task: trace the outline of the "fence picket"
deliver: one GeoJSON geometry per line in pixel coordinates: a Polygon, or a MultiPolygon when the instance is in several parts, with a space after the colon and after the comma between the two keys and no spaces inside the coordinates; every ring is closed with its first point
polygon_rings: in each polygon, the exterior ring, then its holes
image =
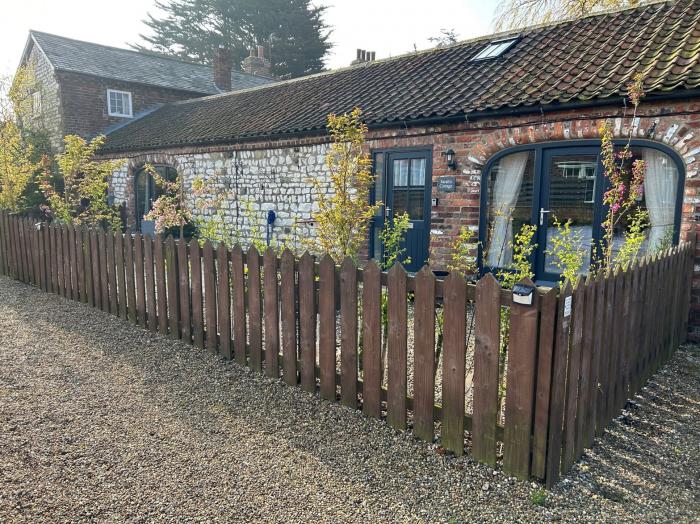
{"type": "Polygon", "coordinates": [[[213,248],[210,242],[206,241],[203,247],[202,263],[204,304],[205,314],[205,331],[206,347],[210,354],[217,354],[217,317],[216,308],[217,304],[216,285],[216,274],[213,248]]]}
{"type": "Polygon", "coordinates": [[[105,234],[106,250],[106,267],[107,271],[110,311],[114,316],[118,315],[118,295],[116,279],[117,279],[116,270],[115,254],[114,235],[110,232],[105,234]]]}
{"type": "Polygon", "coordinates": [[[248,292],[248,312],[250,344],[250,367],[256,371],[262,371],[262,363],[263,359],[262,352],[262,297],[260,265],[260,254],[252,244],[247,253],[246,257],[248,272],[247,280],[248,292]]]}
{"type": "MultiPolygon", "coordinates": [[[[231,255],[232,309],[232,315],[234,335],[233,339],[235,360],[241,365],[245,365],[247,360],[246,355],[246,322],[245,299],[245,269],[243,253],[240,245],[236,245],[233,249],[231,255]]],[[[259,269],[257,269],[258,279],[258,290],[257,295],[259,304],[259,269]]],[[[260,313],[259,306],[258,307],[258,316],[260,313]]],[[[258,258],[255,262],[259,265],[258,258]]]]}
{"type": "Polygon", "coordinates": [[[496,465],[496,427],[498,418],[500,324],[500,285],[490,272],[478,282],[476,288],[475,315],[474,385],[472,443],[472,453],[476,459],[492,466],[496,465]]]}
{"type": "Polygon", "coordinates": [[[583,330],[585,319],[585,289],[583,281],[580,277],[573,293],[572,331],[567,376],[567,384],[565,404],[563,460],[563,470],[567,471],[573,463],[575,459],[576,420],[578,413],[578,400],[582,354],[583,330]]]}
{"type": "Polygon", "coordinates": [[[167,300],[168,310],[168,333],[170,338],[175,339],[180,338],[179,321],[179,299],[178,290],[179,286],[178,277],[178,269],[177,252],[175,248],[173,235],[169,235],[165,242],[166,283],[167,300]]]}
{"type": "Polygon", "coordinates": [[[145,286],[144,263],[144,248],[142,235],[139,233],[134,234],[134,254],[135,276],[135,289],[136,301],[137,321],[139,326],[146,328],[147,324],[145,286]]]}
{"type": "Polygon", "coordinates": [[[192,342],[192,321],[190,311],[190,271],[188,255],[187,243],[184,238],[179,238],[177,242],[178,260],[179,298],[179,315],[181,330],[181,336],[182,340],[189,344],[192,342]]]}
{"type": "Polygon", "coordinates": [[[366,415],[379,418],[381,414],[381,368],[382,364],[381,351],[382,340],[381,311],[381,291],[380,270],[375,261],[371,260],[365,266],[363,272],[363,311],[362,315],[363,355],[363,411],[366,415]]]}
{"type": "Polygon", "coordinates": [[[335,401],[336,397],[336,287],[335,263],[329,255],[325,255],[320,261],[319,270],[319,346],[320,390],[321,397],[327,400],[335,401]]]}
{"type": "Polygon", "coordinates": [[[201,266],[202,262],[199,243],[196,239],[191,239],[189,247],[190,261],[191,269],[190,273],[191,277],[191,292],[192,298],[191,305],[193,342],[196,347],[204,350],[204,319],[202,280],[202,275],[201,266]]]}
{"type": "Polygon", "coordinates": [[[157,313],[156,292],[153,246],[153,238],[147,235],[143,237],[144,249],[144,264],[145,290],[147,314],[147,323],[149,330],[156,333],[158,329],[157,313]]]}
{"type": "Polygon", "coordinates": [[[279,378],[279,312],[278,289],[277,260],[274,251],[269,247],[263,256],[264,302],[265,340],[265,370],[268,377],[279,378]]]}
{"type": "MultiPolygon", "coordinates": [[[[106,312],[110,311],[109,281],[108,276],[108,252],[105,231],[101,229],[98,232],[98,245],[100,252],[100,269],[101,297],[102,310],[106,312]]],[[[67,280],[67,286],[68,284],[68,278],[67,280]]]]}
{"type": "Polygon", "coordinates": [[[281,334],[283,358],[283,378],[286,383],[292,385],[297,385],[297,351],[296,328],[296,307],[294,257],[292,253],[288,250],[284,250],[281,257],[280,266],[280,300],[282,333],[281,334]]]}
{"type": "Polygon", "coordinates": [[[435,369],[435,279],[433,271],[426,265],[416,275],[415,282],[414,317],[414,388],[413,401],[414,421],[414,433],[424,441],[432,442],[434,435],[435,369]]]}
{"type": "Polygon", "coordinates": [[[315,392],[316,388],[315,372],[316,356],[316,307],[314,281],[314,258],[307,252],[300,258],[298,273],[300,354],[300,375],[301,387],[308,392],[315,392]]]}
{"type": "MultiPolygon", "coordinates": [[[[156,297],[158,324],[158,332],[163,335],[168,335],[168,308],[166,286],[165,266],[164,255],[164,243],[161,235],[157,234],[154,238],[154,263],[155,271],[156,297]]],[[[132,306],[130,302],[129,308],[131,312],[132,306]]]]}
{"type": "MultiPolygon", "coordinates": [[[[539,300],[535,292],[531,306],[512,303],[510,315],[510,333],[518,334],[509,338],[507,375],[506,383],[509,390],[506,395],[504,439],[504,456],[503,463],[504,471],[519,478],[526,479],[530,471],[530,439],[534,406],[534,398],[539,300]]],[[[528,278],[520,283],[529,286],[534,285],[528,278]]]]}
{"type": "Polygon", "coordinates": [[[388,327],[387,376],[388,380],[387,403],[387,422],[396,429],[402,430],[406,428],[407,415],[406,411],[407,407],[406,397],[407,393],[407,292],[406,273],[401,264],[396,264],[388,271],[388,305],[387,309],[388,327]]]}
{"type": "Polygon", "coordinates": [[[358,318],[357,269],[353,261],[348,257],[342,263],[340,274],[340,307],[341,345],[341,403],[349,407],[356,408],[358,400],[357,391],[358,367],[357,355],[358,329],[358,318]]]}
{"type": "MultiPolygon", "coordinates": [[[[134,241],[135,243],[135,236],[131,234],[127,234],[124,238],[125,266],[126,293],[128,306],[127,311],[127,315],[130,322],[135,323],[137,322],[136,287],[135,282],[134,241]]],[[[160,264],[162,269],[163,264],[162,260],[162,242],[160,242],[161,246],[160,255],[160,264]]],[[[167,334],[167,328],[160,333],[167,334]]]]}
{"type": "Polygon", "coordinates": [[[231,308],[230,285],[230,267],[229,252],[226,246],[221,242],[216,250],[217,266],[217,312],[219,336],[219,351],[224,359],[230,360],[232,356],[231,345],[231,308]]]}
{"type": "MultiPolygon", "coordinates": [[[[558,302],[557,298],[558,292],[556,288],[551,288],[542,298],[540,304],[541,315],[540,320],[536,379],[535,410],[533,425],[532,475],[544,480],[546,471],[547,436],[548,430],[553,357],[555,338],[557,306],[558,302]]],[[[497,347],[494,358],[497,364],[497,347]]],[[[490,302],[499,303],[493,297],[490,302]]],[[[496,325],[490,329],[497,329],[496,325]]]]}
{"type": "Polygon", "coordinates": [[[586,447],[585,440],[586,429],[589,419],[588,410],[590,406],[591,386],[590,382],[593,351],[593,338],[595,310],[595,298],[596,290],[594,277],[589,274],[583,289],[585,296],[583,300],[584,306],[582,332],[580,375],[579,385],[574,448],[574,456],[576,460],[582,455],[584,447],[586,447]]]}
{"type": "Polygon", "coordinates": [[[115,265],[115,270],[117,293],[117,304],[118,314],[120,318],[126,320],[127,318],[127,303],[126,284],[125,269],[124,246],[124,239],[122,233],[119,231],[115,231],[112,236],[113,238],[115,265]]]}

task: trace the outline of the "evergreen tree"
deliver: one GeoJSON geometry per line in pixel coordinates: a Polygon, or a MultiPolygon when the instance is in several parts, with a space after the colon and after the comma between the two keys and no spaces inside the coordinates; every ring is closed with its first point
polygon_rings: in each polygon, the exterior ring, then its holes
{"type": "Polygon", "coordinates": [[[155,52],[203,63],[210,63],[216,48],[222,45],[231,50],[235,65],[239,65],[250,49],[258,45],[264,45],[272,62],[272,71],[275,76],[284,78],[301,76],[321,71],[323,67],[323,58],[332,45],[328,42],[330,30],[323,20],[323,14],[326,8],[313,6],[310,0],[157,0],[156,5],[164,14],[159,18],[150,13],[144,23],[152,29],[153,35],[140,35],[146,44],[132,44],[135,49],[155,52]]]}

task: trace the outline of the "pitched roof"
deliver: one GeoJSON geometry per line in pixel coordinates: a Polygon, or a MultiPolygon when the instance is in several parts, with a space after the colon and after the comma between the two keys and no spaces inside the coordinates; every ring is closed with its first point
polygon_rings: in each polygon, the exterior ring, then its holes
{"type": "MultiPolygon", "coordinates": [[[[80,73],[127,82],[132,82],[197,93],[204,95],[220,93],[213,80],[213,72],[211,66],[186,62],[181,60],[76,40],[31,30],[29,39],[38,45],[56,70],[80,73]]],[[[244,89],[271,83],[273,80],[237,71],[231,73],[233,89],[244,89]]]]}
{"type": "Polygon", "coordinates": [[[644,75],[644,89],[649,94],[663,94],[675,90],[700,88],[700,0],[677,0],[525,29],[516,34],[520,39],[500,57],[481,61],[470,60],[492,41],[505,38],[508,34],[480,38],[446,47],[358,65],[335,71],[228,94],[168,104],[110,134],[104,149],[109,152],[187,145],[205,145],[324,130],[327,114],[344,112],[360,105],[369,126],[385,126],[420,120],[467,116],[523,106],[539,110],[540,105],[608,99],[625,95],[627,85],[638,71],[644,75]]]}

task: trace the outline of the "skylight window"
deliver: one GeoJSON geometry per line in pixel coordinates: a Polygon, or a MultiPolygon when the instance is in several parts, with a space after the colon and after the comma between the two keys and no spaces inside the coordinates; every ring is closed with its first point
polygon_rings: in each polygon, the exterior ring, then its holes
{"type": "Polygon", "coordinates": [[[517,42],[518,38],[513,38],[509,39],[491,42],[485,47],[475,56],[470,61],[476,61],[492,59],[500,56],[513,46],[517,42]]]}

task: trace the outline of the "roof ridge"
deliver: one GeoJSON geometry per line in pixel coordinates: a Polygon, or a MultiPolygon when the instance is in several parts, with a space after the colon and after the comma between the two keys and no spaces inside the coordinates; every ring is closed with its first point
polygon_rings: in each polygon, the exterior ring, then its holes
{"type": "MultiPolygon", "coordinates": [[[[188,60],[171,56],[155,53],[157,52],[148,52],[108,45],[70,37],[33,29],[29,30],[30,35],[38,34],[69,41],[100,47],[106,49],[131,53],[144,57],[149,57],[166,60],[203,68],[211,69],[214,66],[207,64],[188,60]]],[[[258,75],[254,75],[241,70],[232,69],[232,73],[239,74],[256,78],[262,78],[258,75]]]]}
{"type": "Polygon", "coordinates": [[[229,92],[213,94],[202,98],[183,100],[169,103],[164,105],[183,105],[218,98],[233,96],[243,93],[309,81],[317,78],[368,67],[372,67],[389,62],[427,54],[441,52],[480,42],[492,41],[509,36],[515,37],[535,32],[541,29],[546,29],[591,18],[595,18],[639,9],[647,9],[651,6],[661,4],[672,4],[684,1],[691,3],[698,2],[699,0],[651,0],[647,2],[641,0],[642,4],[636,6],[604,10],[581,17],[571,17],[567,19],[533,25],[518,29],[513,29],[479,36],[464,40],[442,47],[434,47],[416,51],[412,51],[398,55],[352,65],[295,78],[283,80],[279,80],[275,82],[229,92]]]}

